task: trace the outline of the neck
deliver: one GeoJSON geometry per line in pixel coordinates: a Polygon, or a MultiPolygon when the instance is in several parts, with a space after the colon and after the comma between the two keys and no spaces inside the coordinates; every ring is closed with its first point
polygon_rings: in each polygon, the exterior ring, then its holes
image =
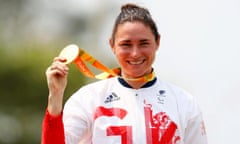
{"type": "Polygon", "coordinates": [[[124,80],[134,89],[138,89],[145,85],[147,82],[141,81],[140,82],[138,81],[124,80]]]}
{"type": "Polygon", "coordinates": [[[149,71],[149,73],[144,75],[144,76],[137,78],[129,78],[123,75],[123,77],[122,77],[125,81],[127,83],[133,88],[136,89],[138,89],[142,87],[147,83],[153,80],[154,80],[155,76],[154,71],[153,73],[153,68],[150,73],[149,71]]]}
{"type": "Polygon", "coordinates": [[[130,85],[129,82],[128,82],[122,78],[119,77],[118,80],[124,87],[135,89],[145,88],[152,87],[150,86],[154,85],[155,81],[156,83],[157,78],[156,77],[152,80],[145,83],[144,85],[140,86],[138,84],[134,84],[130,85]]]}

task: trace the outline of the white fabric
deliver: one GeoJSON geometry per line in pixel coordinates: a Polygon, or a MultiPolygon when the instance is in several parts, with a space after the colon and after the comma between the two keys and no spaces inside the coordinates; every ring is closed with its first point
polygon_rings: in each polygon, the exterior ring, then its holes
{"type": "Polygon", "coordinates": [[[65,133],[66,144],[148,144],[207,144],[207,140],[204,125],[199,107],[193,97],[183,90],[168,83],[158,80],[150,87],[138,89],[133,89],[125,87],[116,78],[109,79],[100,81],[84,86],[73,95],[69,99],[65,105],[63,113],[63,118],[65,133]],[[159,141],[162,139],[169,139],[169,142],[159,141]]]}

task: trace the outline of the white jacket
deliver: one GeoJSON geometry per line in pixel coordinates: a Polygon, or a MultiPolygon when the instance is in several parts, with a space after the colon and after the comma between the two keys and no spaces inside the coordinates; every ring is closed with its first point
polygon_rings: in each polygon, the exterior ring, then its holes
{"type": "Polygon", "coordinates": [[[69,99],[65,105],[63,113],[63,120],[65,132],[65,140],[67,144],[207,144],[207,139],[204,124],[200,110],[194,98],[182,89],[157,79],[154,83],[144,88],[134,89],[127,87],[121,83],[120,83],[118,78],[110,78],[110,79],[99,81],[85,86],[80,89],[72,96],[69,99]]]}

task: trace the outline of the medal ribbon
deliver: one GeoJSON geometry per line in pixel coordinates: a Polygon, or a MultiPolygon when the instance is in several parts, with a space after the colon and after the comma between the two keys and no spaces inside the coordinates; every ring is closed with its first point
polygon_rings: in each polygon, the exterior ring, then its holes
{"type": "MultiPolygon", "coordinates": [[[[106,79],[112,77],[118,76],[121,77],[120,74],[121,74],[121,70],[122,69],[118,68],[111,69],[104,65],[92,56],[80,48],[79,49],[79,53],[78,57],[74,60],[74,62],[79,70],[85,75],[91,78],[102,79],[106,79]],[[84,62],[88,63],[95,68],[103,72],[104,73],[102,73],[95,75],[88,67],[84,62]]],[[[147,82],[153,80],[155,76],[154,72],[151,72],[151,73],[138,78],[126,78],[124,77],[125,80],[138,81],[147,82]]]]}

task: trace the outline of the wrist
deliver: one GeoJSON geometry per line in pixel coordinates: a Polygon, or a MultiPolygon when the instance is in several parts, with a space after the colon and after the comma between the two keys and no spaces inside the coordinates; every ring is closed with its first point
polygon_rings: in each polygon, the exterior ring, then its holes
{"type": "Polygon", "coordinates": [[[61,114],[63,105],[63,95],[55,96],[57,95],[52,96],[54,95],[49,95],[48,104],[47,109],[50,114],[55,116],[61,114]]]}

